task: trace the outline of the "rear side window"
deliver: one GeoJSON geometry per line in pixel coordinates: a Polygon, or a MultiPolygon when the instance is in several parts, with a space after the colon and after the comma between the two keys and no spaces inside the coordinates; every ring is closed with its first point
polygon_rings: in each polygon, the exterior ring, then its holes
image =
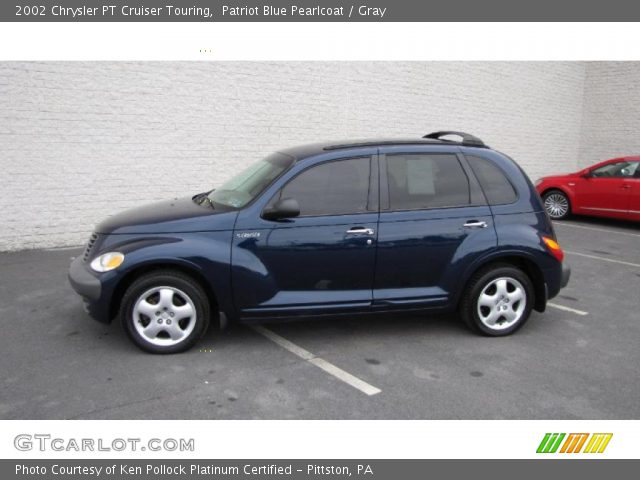
{"type": "Polygon", "coordinates": [[[510,204],[517,200],[517,194],[513,186],[499,167],[490,161],[481,157],[467,156],[468,162],[478,179],[482,187],[490,205],[510,204]]]}
{"type": "Polygon", "coordinates": [[[449,154],[405,154],[401,155],[387,155],[387,175],[388,179],[390,208],[394,210],[407,210],[462,206],[471,205],[469,181],[456,156],[449,154]]]}
{"type": "Polygon", "coordinates": [[[294,198],[300,204],[300,216],[316,216],[350,214],[366,212],[369,195],[370,175],[370,157],[328,162],[309,168],[290,181],[280,192],[279,198],[294,198]]]}

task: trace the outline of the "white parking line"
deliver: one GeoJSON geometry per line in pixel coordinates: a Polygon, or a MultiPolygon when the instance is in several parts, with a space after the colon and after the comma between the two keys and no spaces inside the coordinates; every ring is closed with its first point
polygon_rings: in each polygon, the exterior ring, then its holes
{"type": "Polygon", "coordinates": [[[280,336],[268,329],[259,325],[250,327],[255,331],[272,341],[281,347],[323,370],[328,373],[351,386],[370,396],[380,393],[381,390],[375,387],[319,357],[288,340],[280,336]]]}
{"type": "Polygon", "coordinates": [[[580,256],[592,259],[595,259],[607,262],[619,264],[640,268],[640,264],[613,259],[593,255],[572,251],[564,250],[564,252],[568,254],[580,256]]]}
{"type": "Polygon", "coordinates": [[[556,309],[573,313],[581,316],[588,315],[588,312],[575,309],[561,305],[549,302],[547,302],[547,305],[556,309]]]}
{"type": "Polygon", "coordinates": [[[640,237],[640,234],[633,233],[629,232],[623,232],[618,230],[614,230],[602,228],[592,227],[570,223],[558,222],[553,222],[553,226],[559,226],[577,228],[581,229],[598,231],[608,233],[613,233],[621,235],[631,236],[636,237],[640,237]]]}

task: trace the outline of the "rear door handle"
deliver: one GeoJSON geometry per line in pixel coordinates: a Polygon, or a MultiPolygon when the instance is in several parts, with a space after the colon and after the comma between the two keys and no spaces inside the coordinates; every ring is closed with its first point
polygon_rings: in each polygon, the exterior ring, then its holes
{"type": "Polygon", "coordinates": [[[467,228],[487,228],[488,224],[486,222],[482,221],[472,220],[468,220],[463,226],[467,228]]]}
{"type": "Polygon", "coordinates": [[[359,234],[374,235],[374,230],[370,228],[362,227],[353,227],[346,231],[347,234],[359,234]]]}
{"type": "Polygon", "coordinates": [[[626,189],[627,189],[631,188],[631,185],[627,184],[625,184],[621,186],[621,188],[626,189]]]}

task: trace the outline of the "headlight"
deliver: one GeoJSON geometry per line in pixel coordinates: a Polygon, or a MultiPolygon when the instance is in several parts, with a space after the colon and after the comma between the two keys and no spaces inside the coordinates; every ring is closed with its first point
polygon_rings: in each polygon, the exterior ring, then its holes
{"type": "Polygon", "coordinates": [[[543,178],[540,178],[536,180],[534,184],[536,186],[540,185],[543,182],[543,178]]]}
{"type": "Polygon", "coordinates": [[[119,252],[108,252],[97,257],[92,261],[90,265],[92,269],[98,272],[106,272],[112,270],[116,268],[122,264],[124,260],[124,255],[119,252]]]}

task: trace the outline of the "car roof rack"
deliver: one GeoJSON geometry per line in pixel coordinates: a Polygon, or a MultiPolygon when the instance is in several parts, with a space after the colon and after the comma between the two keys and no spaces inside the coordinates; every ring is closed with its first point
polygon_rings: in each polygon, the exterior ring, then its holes
{"type": "Polygon", "coordinates": [[[340,143],[324,146],[322,150],[334,150],[348,148],[352,148],[385,145],[404,145],[427,144],[436,144],[440,142],[433,139],[396,139],[388,140],[382,139],[380,140],[366,140],[347,143],[340,143]]]}
{"type": "Polygon", "coordinates": [[[437,131],[423,136],[422,138],[438,140],[448,142],[459,143],[464,146],[487,147],[483,141],[477,137],[473,135],[464,132],[452,131],[437,131]],[[462,142],[455,142],[451,140],[446,140],[441,137],[450,136],[451,134],[462,138],[462,142]]]}
{"type": "Polygon", "coordinates": [[[440,144],[444,143],[457,145],[477,147],[489,148],[482,140],[468,133],[453,131],[438,131],[426,135],[421,138],[397,139],[366,139],[358,141],[346,142],[327,145],[320,147],[324,150],[334,150],[348,148],[352,148],[383,145],[404,145],[427,144],[440,144]],[[461,137],[462,141],[457,141],[440,138],[451,135],[461,137]]]}

